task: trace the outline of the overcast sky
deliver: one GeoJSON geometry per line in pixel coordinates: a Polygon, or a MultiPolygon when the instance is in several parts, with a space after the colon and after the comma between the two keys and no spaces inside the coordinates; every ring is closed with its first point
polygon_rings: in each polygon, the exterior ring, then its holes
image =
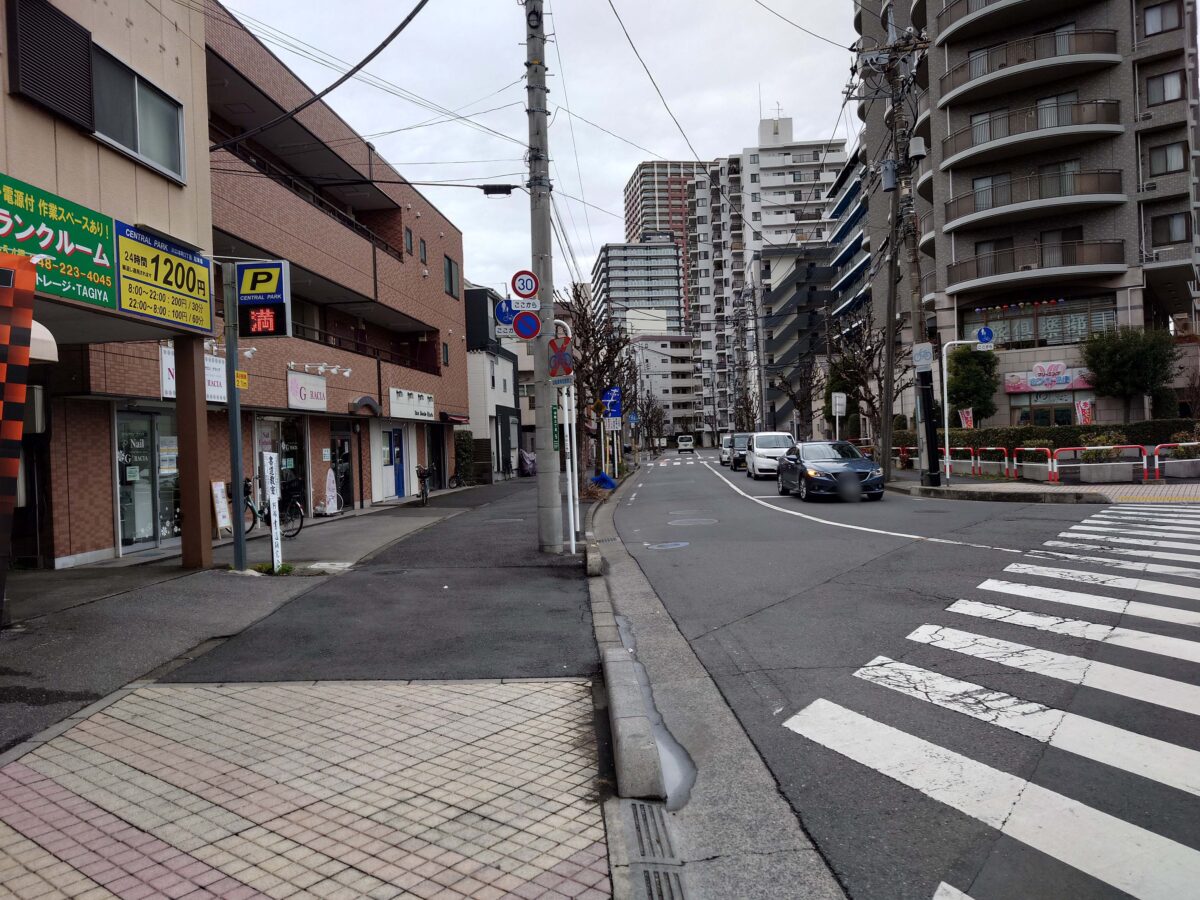
{"type": "MultiPolygon", "coordinates": [[[[514,0],[433,0],[365,72],[521,141],[521,145],[456,121],[422,125],[438,115],[402,96],[359,81],[349,81],[326,99],[360,134],[370,135],[379,152],[412,181],[523,181],[525,137],[523,11],[514,0]]],[[[764,113],[793,117],[796,138],[827,139],[833,131],[849,69],[850,53],[784,23],[751,0],[614,0],[634,41],[699,155],[705,159],[736,152],[756,142],[760,87],[764,113]]],[[[548,51],[552,108],[560,104],[622,137],[669,159],[693,158],[621,32],[607,0],[560,0],[550,4],[549,28],[558,43],[548,51]]],[[[623,188],[637,163],[653,156],[576,119],[559,112],[551,127],[552,174],[567,233],[586,280],[600,244],[623,240],[623,188]],[[578,196],[612,214],[566,199],[578,196]]],[[[308,84],[317,90],[338,77],[333,71],[279,45],[293,38],[342,61],[360,60],[408,12],[411,0],[233,0],[230,6],[308,84]],[[263,22],[288,36],[264,34],[263,22]]],[[[465,277],[501,289],[514,270],[530,265],[528,195],[486,199],[478,190],[423,186],[421,190],[464,231],[465,277]]],[[[854,40],[851,0],[764,0],[782,14],[846,47],[854,40]]],[[[573,276],[555,245],[555,281],[563,287],[573,276]]],[[[853,104],[848,105],[837,136],[858,130],[853,104]]]]}

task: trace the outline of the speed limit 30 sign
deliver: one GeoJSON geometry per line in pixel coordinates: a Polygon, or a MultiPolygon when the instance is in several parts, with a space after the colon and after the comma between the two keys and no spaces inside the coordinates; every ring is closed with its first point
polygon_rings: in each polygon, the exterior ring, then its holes
{"type": "Polygon", "coordinates": [[[540,287],[540,282],[534,272],[527,270],[522,270],[515,273],[511,281],[512,290],[518,299],[512,300],[512,308],[519,310],[537,310],[541,307],[537,297],[540,287]]]}

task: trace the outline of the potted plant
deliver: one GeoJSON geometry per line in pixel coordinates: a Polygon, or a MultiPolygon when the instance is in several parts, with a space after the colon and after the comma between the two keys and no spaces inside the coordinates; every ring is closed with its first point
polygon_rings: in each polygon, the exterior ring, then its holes
{"type": "MultiPolygon", "coordinates": [[[[1180,446],[1164,450],[1158,462],[1159,470],[1164,477],[1189,478],[1200,478],[1200,446],[1180,446]]],[[[1191,430],[1178,432],[1172,436],[1172,442],[1183,444],[1194,443],[1200,441],[1200,424],[1191,430]]]]}
{"type": "MultiPolygon", "coordinates": [[[[1048,482],[1050,469],[1047,458],[1042,453],[1022,453],[1016,457],[1017,463],[1018,476],[1022,479],[1041,482],[1048,482]]],[[[1044,447],[1045,441],[1024,442],[1020,447],[1044,447]]]]}
{"type": "MultiPolygon", "coordinates": [[[[1129,482],[1133,480],[1133,461],[1122,459],[1122,450],[1114,449],[1085,450],[1080,455],[1079,476],[1081,483],[1112,483],[1129,482]]],[[[1127,440],[1123,433],[1114,430],[1107,432],[1101,432],[1090,437],[1087,441],[1102,447],[1106,446],[1126,444],[1127,440]]]]}

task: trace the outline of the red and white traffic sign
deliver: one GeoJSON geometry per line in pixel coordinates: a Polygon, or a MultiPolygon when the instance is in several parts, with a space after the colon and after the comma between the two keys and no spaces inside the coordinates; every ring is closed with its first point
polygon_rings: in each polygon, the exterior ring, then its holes
{"type": "Polygon", "coordinates": [[[511,283],[513,292],[519,297],[525,299],[531,299],[538,294],[540,287],[539,278],[530,270],[520,270],[513,275],[511,283]]]}
{"type": "Polygon", "coordinates": [[[548,347],[549,359],[549,373],[552,384],[556,386],[568,386],[573,379],[573,356],[571,348],[571,337],[563,336],[549,341],[548,347]]]}

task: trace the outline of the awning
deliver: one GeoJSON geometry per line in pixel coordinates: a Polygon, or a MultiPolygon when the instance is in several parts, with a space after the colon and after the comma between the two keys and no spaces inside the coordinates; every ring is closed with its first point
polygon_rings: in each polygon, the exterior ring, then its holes
{"type": "Polygon", "coordinates": [[[31,362],[58,362],[59,358],[56,340],[47,327],[34,320],[32,324],[31,334],[30,357],[31,362]]]}
{"type": "Polygon", "coordinates": [[[448,413],[444,411],[440,413],[440,421],[453,424],[469,424],[469,416],[465,415],[448,413]]]}

